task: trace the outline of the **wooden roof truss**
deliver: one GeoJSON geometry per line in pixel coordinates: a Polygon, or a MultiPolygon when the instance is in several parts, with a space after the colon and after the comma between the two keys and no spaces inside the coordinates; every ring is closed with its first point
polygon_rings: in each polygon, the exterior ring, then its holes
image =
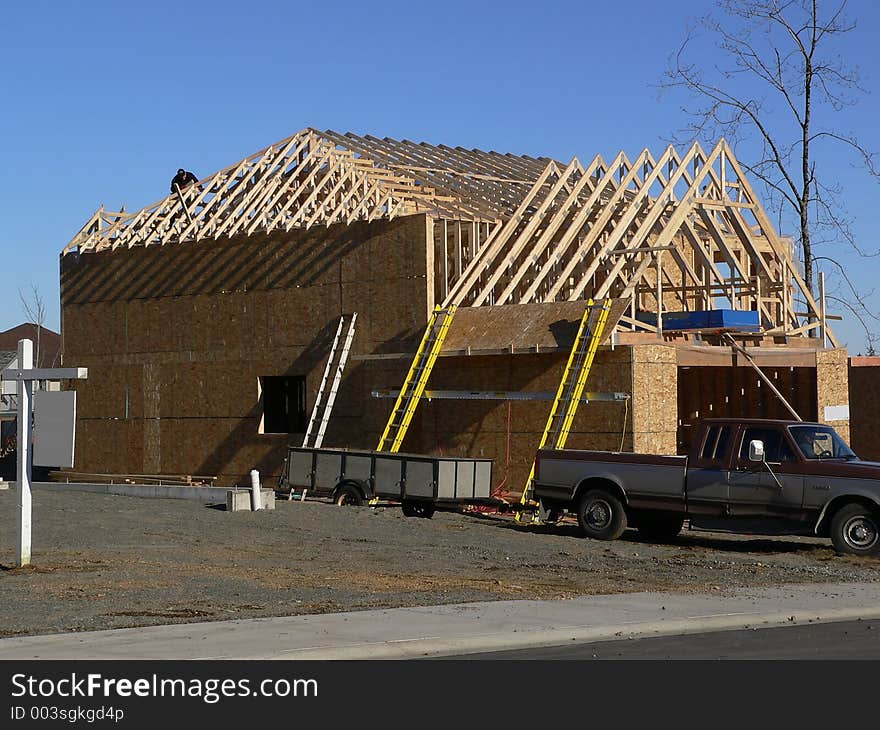
{"type": "Polygon", "coordinates": [[[494,221],[510,213],[547,164],[549,160],[367,137],[306,129],[204,179],[179,194],[174,193],[135,213],[107,212],[102,205],[64,249],[64,253],[97,251],[142,245],[163,244],[315,226],[373,220],[423,212],[433,216],[475,221],[494,221]]]}
{"type": "MultiPolygon", "coordinates": [[[[792,259],[790,244],[778,236],[727,143],[722,139],[709,153],[696,143],[682,156],[671,145],[657,159],[647,149],[631,161],[622,151],[609,163],[597,155],[585,169],[575,157],[566,168],[551,161],[510,216],[477,245],[467,245],[475,239],[458,223],[435,227],[435,255],[439,261],[435,294],[445,305],[481,306],[612,297],[629,301],[631,310],[617,325],[619,329],[658,329],[636,320],[637,311],[661,314],[665,311],[692,311],[722,308],[758,311],[764,335],[806,336],[823,325],[820,310],[792,259]]],[[[837,347],[835,335],[825,327],[831,343],[837,347]]]]}

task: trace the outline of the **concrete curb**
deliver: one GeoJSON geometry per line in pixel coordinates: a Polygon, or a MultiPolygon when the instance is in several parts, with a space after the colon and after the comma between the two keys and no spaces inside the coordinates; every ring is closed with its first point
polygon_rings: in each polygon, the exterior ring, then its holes
{"type": "MultiPolygon", "coordinates": [[[[231,491],[245,491],[250,494],[250,487],[223,487],[201,486],[164,485],[85,483],[73,482],[32,482],[32,488],[49,491],[64,492],[85,492],[153,499],[176,499],[201,502],[207,504],[227,504],[227,494],[231,491]]],[[[264,487],[261,490],[264,495],[270,495],[274,498],[274,490],[264,487]]]]}
{"type": "Polygon", "coordinates": [[[435,637],[359,644],[339,647],[313,647],[286,651],[260,658],[282,660],[319,660],[405,659],[439,657],[466,654],[478,655],[487,652],[590,643],[656,636],[667,636],[730,630],[759,629],[815,623],[830,623],[855,620],[880,619],[880,607],[871,609],[861,608],[844,608],[819,612],[793,611],[749,614],[745,613],[664,620],[605,626],[565,627],[445,639],[435,637]]]}
{"type": "Polygon", "coordinates": [[[0,639],[0,659],[49,659],[320,660],[407,659],[465,655],[478,659],[480,653],[651,637],[861,620],[880,620],[880,581],[848,584],[803,584],[734,591],[725,594],[655,593],[600,594],[559,600],[512,600],[437,605],[159,625],[0,639]]]}

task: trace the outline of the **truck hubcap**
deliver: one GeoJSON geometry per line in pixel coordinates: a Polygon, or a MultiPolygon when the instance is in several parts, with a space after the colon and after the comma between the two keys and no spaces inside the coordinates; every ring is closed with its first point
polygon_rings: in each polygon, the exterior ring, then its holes
{"type": "Polygon", "coordinates": [[[606,502],[602,500],[598,500],[591,503],[588,508],[586,514],[586,521],[589,526],[595,529],[604,529],[610,524],[612,511],[610,505],[606,502]]]}
{"type": "Polygon", "coordinates": [[[878,533],[876,524],[868,518],[863,516],[857,516],[849,520],[844,527],[843,535],[845,540],[851,547],[862,550],[871,548],[878,541],[878,533]]]}

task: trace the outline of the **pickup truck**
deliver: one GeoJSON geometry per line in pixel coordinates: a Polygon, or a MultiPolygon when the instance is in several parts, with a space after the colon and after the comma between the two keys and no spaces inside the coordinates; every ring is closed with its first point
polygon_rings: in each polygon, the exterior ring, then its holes
{"type": "Polygon", "coordinates": [[[798,534],[830,537],[836,552],[860,555],[880,555],[880,464],[860,460],[831,426],[797,421],[749,419],[708,419],[703,421],[689,456],[663,456],[629,453],[569,450],[540,450],[537,455],[533,497],[539,501],[543,514],[557,517],[567,512],[575,512],[582,532],[593,539],[608,540],[618,539],[629,525],[651,539],[672,539],[681,531],[685,518],[692,529],[768,535],[798,534]]]}

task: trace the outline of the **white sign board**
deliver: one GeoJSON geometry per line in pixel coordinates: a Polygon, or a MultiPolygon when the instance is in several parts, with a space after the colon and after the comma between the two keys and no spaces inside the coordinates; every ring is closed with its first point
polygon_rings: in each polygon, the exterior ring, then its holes
{"type": "Polygon", "coordinates": [[[850,416],[849,405],[845,403],[844,405],[828,406],[824,407],[824,421],[844,421],[849,420],[850,416]]]}
{"type": "Polygon", "coordinates": [[[34,452],[33,465],[61,468],[72,468],[74,464],[76,405],[76,391],[53,392],[39,391],[34,394],[34,452]]]}

